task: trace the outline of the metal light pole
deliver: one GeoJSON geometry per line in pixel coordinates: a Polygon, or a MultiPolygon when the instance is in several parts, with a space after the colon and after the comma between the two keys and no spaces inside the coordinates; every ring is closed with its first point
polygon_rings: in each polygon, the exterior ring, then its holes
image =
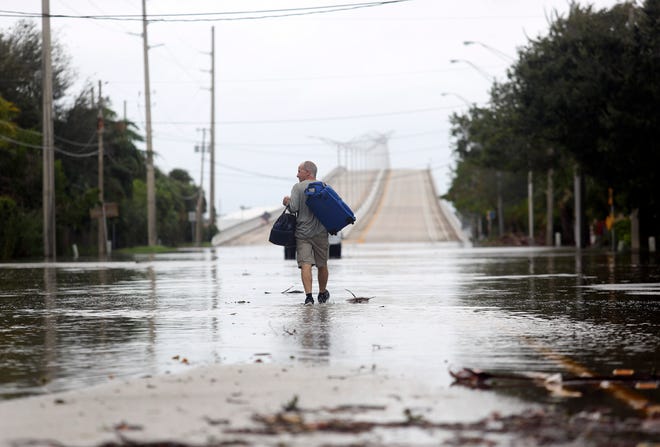
{"type": "Polygon", "coordinates": [[[155,181],[155,177],[153,161],[152,130],[151,125],[151,111],[150,88],[149,69],[147,24],[146,13],[146,0],[142,0],[143,20],[142,19],[143,29],[143,46],[144,68],[145,90],[146,131],[147,163],[147,209],[148,231],[148,246],[155,246],[157,243],[156,214],[155,181]]]}
{"type": "Polygon", "coordinates": [[[205,142],[206,129],[202,127],[202,142],[200,150],[201,150],[201,164],[200,183],[200,187],[198,191],[198,195],[196,207],[196,245],[199,246],[201,245],[203,229],[202,207],[203,201],[203,190],[204,168],[204,152],[206,151],[205,142]]]}
{"type": "Polygon", "coordinates": [[[43,169],[42,176],[43,184],[42,188],[43,214],[43,232],[44,254],[46,258],[56,258],[56,232],[54,178],[54,138],[53,115],[53,91],[51,45],[50,18],[49,0],[42,0],[42,53],[43,75],[42,83],[43,95],[42,104],[43,108],[42,123],[43,169]]]}
{"type": "Polygon", "coordinates": [[[479,41],[464,41],[463,44],[467,46],[472,45],[478,45],[483,47],[507,62],[511,62],[515,60],[514,58],[503,52],[484,43],[479,41]]]}
{"type": "Polygon", "coordinates": [[[450,63],[454,64],[461,63],[461,62],[469,65],[477,71],[485,78],[490,81],[493,82],[495,81],[495,78],[487,72],[481,68],[470,61],[463,59],[452,59],[451,58],[450,63]]]}
{"type": "Polygon", "coordinates": [[[102,93],[102,82],[99,80],[98,114],[97,119],[98,157],[98,198],[101,211],[98,218],[98,255],[101,256],[107,254],[106,245],[107,238],[106,221],[106,217],[104,201],[104,142],[103,138],[104,130],[103,104],[102,93]]]}
{"type": "Polygon", "coordinates": [[[529,242],[529,246],[534,245],[534,223],[533,200],[533,171],[529,169],[528,174],[528,220],[529,242]]]}
{"type": "Polygon", "coordinates": [[[215,193],[215,35],[214,26],[211,29],[211,112],[210,135],[210,202],[209,217],[211,225],[214,226],[216,222],[215,193]]]}
{"type": "Polygon", "coordinates": [[[463,101],[465,105],[469,108],[471,108],[474,104],[469,102],[465,97],[459,94],[452,92],[442,92],[440,95],[444,97],[449,96],[453,96],[458,98],[462,101],[463,101]]]}
{"type": "Polygon", "coordinates": [[[346,179],[336,186],[338,191],[345,196],[348,203],[348,196],[347,198],[348,190],[348,161],[347,157],[348,147],[347,148],[348,143],[338,141],[323,137],[313,136],[309,136],[309,138],[313,138],[318,140],[324,143],[331,145],[335,147],[337,151],[337,168],[341,167],[341,150],[344,149],[345,153],[345,167],[346,173],[342,177],[346,179]]]}

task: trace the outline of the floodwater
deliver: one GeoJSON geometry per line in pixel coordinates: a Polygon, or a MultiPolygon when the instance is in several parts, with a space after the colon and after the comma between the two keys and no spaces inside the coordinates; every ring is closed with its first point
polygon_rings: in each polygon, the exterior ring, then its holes
{"type": "MultiPolygon", "coordinates": [[[[478,249],[446,244],[343,244],[343,258],[330,260],[330,303],[304,307],[296,262],[284,259],[282,247],[268,246],[230,247],[106,261],[63,260],[56,263],[0,263],[0,400],[83,387],[112,379],[179,372],[200,365],[262,362],[331,364],[399,371],[448,387],[453,382],[447,370],[468,367],[499,373],[533,372],[575,374],[577,365],[602,376],[618,368],[632,369],[643,374],[654,374],[658,365],[660,341],[660,265],[655,254],[640,255],[538,248],[478,249]],[[372,299],[359,305],[348,301],[353,295],[372,299]]],[[[497,391],[532,401],[554,401],[545,391],[512,388],[497,391]]],[[[616,399],[604,392],[589,393],[583,399],[599,403],[616,399]]],[[[657,390],[642,391],[645,398],[659,402],[657,390]]]]}

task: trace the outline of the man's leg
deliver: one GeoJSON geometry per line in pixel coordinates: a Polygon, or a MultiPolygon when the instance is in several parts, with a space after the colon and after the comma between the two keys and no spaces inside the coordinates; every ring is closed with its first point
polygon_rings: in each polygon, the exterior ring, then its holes
{"type": "Polygon", "coordinates": [[[312,291],[312,266],[314,262],[313,249],[311,244],[306,240],[297,238],[296,253],[298,267],[300,268],[301,274],[301,278],[306,296],[305,300],[305,304],[310,304],[314,302],[311,291],[312,291]]]}
{"type": "Polygon", "coordinates": [[[301,277],[304,289],[305,294],[311,294],[312,290],[312,264],[302,264],[300,268],[301,270],[301,277]]]}
{"type": "Polygon", "coordinates": [[[318,270],[318,278],[319,290],[318,299],[319,303],[326,303],[330,297],[326,287],[327,285],[329,274],[329,270],[327,264],[329,248],[328,234],[324,232],[314,237],[313,244],[315,263],[318,270]]]}
{"type": "Polygon", "coordinates": [[[319,292],[321,293],[326,291],[327,284],[329,275],[329,271],[327,265],[326,266],[318,268],[318,276],[319,292]]]}

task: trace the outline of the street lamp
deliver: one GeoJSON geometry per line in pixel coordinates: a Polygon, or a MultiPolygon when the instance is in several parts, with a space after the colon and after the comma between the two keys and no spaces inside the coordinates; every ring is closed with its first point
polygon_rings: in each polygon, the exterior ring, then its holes
{"type": "Polygon", "coordinates": [[[484,43],[477,41],[464,41],[463,44],[467,46],[472,45],[478,45],[483,47],[507,62],[512,62],[516,59],[503,52],[484,43]]]}
{"type": "Polygon", "coordinates": [[[338,141],[323,137],[317,136],[311,136],[311,135],[307,137],[311,138],[316,139],[322,142],[336,147],[337,151],[337,167],[338,169],[341,165],[341,161],[340,152],[346,143],[343,143],[338,141]]]}
{"type": "Polygon", "coordinates": [[[463,59],[452,59],[451,58],[450,63],[454,64],[459,63],[465,63],[469,65],[477,71],[488,80],[494,83],[495,79],[495,78],[484,70],[470,61],[463,59]]]}
{"type": "Polygon", "coordinates": [[[443,92],[442,91],[441,96],[453,96],[458,98],[465,103],[468,108],[470,108],[474,105],[468,101],[465,97],[459,94],[452,92],[443,92]]]}

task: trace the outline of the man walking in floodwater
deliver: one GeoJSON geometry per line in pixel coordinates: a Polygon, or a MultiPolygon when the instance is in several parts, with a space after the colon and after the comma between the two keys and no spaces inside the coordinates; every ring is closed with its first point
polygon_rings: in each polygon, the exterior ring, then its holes
{"type": "Polygon", "coordinates": [[[306,295],[305,304],[313,304],[312,283],[313,285],[312,268],[315,264],[318,271],[318,280],[319,292],[317,298],[319,303],[326,303],[331,295],[326,288],[329,274],[327,263],[329,250],[328,233],[326,229],[306,205],[305,189],[311,182],[316,181],[317,167],[312,161],[305,161],[299,165],[297,175],[299,182],[293,186],[290,196],[284,196],[283,202],[293,213],[297,213],[296,230],[296,254],[298,266],[301,271],[301,275],[304,291],[306,295]]]}

